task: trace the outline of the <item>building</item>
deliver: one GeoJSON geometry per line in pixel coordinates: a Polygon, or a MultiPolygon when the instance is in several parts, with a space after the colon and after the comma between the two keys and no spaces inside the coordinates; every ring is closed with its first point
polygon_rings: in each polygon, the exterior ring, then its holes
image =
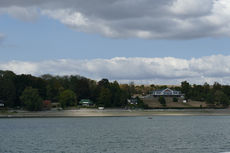
{"type": "Polygon", "coordinates": [[[91,100],[87,99],[82,99],[79,103],[80,105],[85,106],[89,106],[93,105],[93,102],[91,100]]]}
{"type": "Polygon", "coordinates": [[[185,95],[180,92],[182,91],[179,91],[173,90],[169,88],[165,88],[167,89],[159,90],[152,91],[152,95],[155,97],[160,96],[170,96],[181,97],[185,95]]]}

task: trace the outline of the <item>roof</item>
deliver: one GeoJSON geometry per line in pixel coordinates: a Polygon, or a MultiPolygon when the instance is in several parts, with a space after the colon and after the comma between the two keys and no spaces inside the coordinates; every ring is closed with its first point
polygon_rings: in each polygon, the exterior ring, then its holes
{"type": "Polygon", "coordinates": [[[93,102],[89,99],[81,99],[79,103],[81,104],[86,103],[84,104],[88,103],[89,104],[93,104],[93,102]]]}
{"type": "Polygon", "coordinates": [[[182,91],[173,90],[169,88],[168,88],[161,90],[157,90],[153,91],[153,94],[156,95],[168,95],[170,94],[165,94],[165,92],[170,92],[171,94],[169,95],[182,95],[181,92],[182,91]]]}

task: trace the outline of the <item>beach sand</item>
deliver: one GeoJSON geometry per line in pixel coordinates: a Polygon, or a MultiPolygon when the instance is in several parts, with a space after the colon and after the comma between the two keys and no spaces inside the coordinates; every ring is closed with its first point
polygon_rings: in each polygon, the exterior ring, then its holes
{"type": "Polygon", "coordinates": [[[43,111],[36,112],[22,111],[14,111],[0,112],[0,118],[22,118],[43,117],[93,117],[112,117],[133,116],[153,116],[157,115],[180,116],[185,116],[192,115],[190,116],[197,115],[230,115],[230,109],[161,109],[141,110],[135,110],[115,109],[107,109],[103,110],[93,109],[77,109],[75,110],[65,110],[57,111],[59,110],[43,111]]]}

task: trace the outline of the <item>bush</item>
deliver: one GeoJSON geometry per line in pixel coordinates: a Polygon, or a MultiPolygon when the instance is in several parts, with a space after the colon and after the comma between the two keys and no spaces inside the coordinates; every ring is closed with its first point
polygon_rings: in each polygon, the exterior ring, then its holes
{"type": "Polygon", "coordinates": [[[178,98],[177,97],[173,97],[173,102],[178,102],[178,98]]]}
{"type": "Polygon", "coordinates": [[[59,98],[59,102],[62,108],[64,108],[68,106],[73,106],[75,105],[77,100],[75,99],[77,99],[75,93],[71,90],[65,90],[61,92],[59,98]]]}
{"type": "Polygon", "coordinates": [[[164,97],[162,96],[160,96],[158,100],[159,100],[159,101],[162,106],[166,106],[166,101],[164,97]]]}

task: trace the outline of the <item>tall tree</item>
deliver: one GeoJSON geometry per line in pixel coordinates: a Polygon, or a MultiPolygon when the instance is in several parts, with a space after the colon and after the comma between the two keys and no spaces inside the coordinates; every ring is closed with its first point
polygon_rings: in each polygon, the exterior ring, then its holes
{"type": "Polygon", "coordinates": [[[59,98],[59,102],[62,108],[64,108],[68,106],[73,106],[77,104],[77,99],[75,93],[71,90],[67,90],[69,89],[62,91],[60,94],[59,98]]]}
{"type": "Polygon", "coordinates": [[[31,87],[29,87],[25,88],[25,89],[20,97],[20,99],[23,103],[23,104],[27,110],[33,111],[37,111],[42,110],[42,99],[39,94],[38,90],[31,87]]]}
{"type": "Polygon", "coordinates": [[[181,87],[182,93],[184,93],[185,94],[185,98],[188,99],[190,98],[191,86],[187,81],[183,81],[182,83],[181,81],[181,87]]]}
{"type": "Polygon", "coordinates": [[[111,107],[112,106],[111,103],[111,99],[112,95],[109,89],[107,88],[102,87],[100,91],[99,98],[98,96],[97,102],[98,100],[98,105],[102,105],[106,107],[111,107]]]}

